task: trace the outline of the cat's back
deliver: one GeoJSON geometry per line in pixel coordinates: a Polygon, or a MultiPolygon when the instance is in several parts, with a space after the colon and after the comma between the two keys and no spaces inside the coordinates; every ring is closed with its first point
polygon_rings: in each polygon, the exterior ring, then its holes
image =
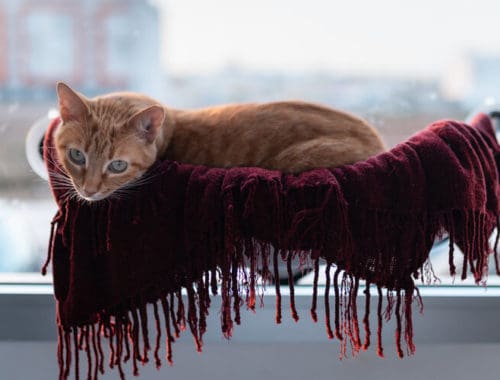
{"type": "Polygon", "coordinates": [[[294,128],[301,125],[310,128],[317,128],[334,129],[338,132],[344,129],[363,125],[370,126],[365,121],[349,113],[331,108],[318,104],[299,101],[282,101],[278,102],[235,104],[222,105],[187,111],[182,111],[178,114],[180,123],[195,124],[200,127],[208,127],[223,126],[227,128],[238,128],[245,129],[252,128],[269,130],[270,127],[283,129],[294,128]]]}
{"type": "Polygon", "coordinates": [[[177,111],[175,117],[176,125],[172,141],[169,147],[168,156],[182,161],[219,166],[261,166],[270,168],[287,169],[287,160],[300,153],[309,157],[301,159],[299,164],[293,167],[291,172],[314,167],[335,165],[341,155],[344,163],[354,162],[385,150],[383,144],[375,129],[362,119],[348,113],[317,104],[298,101],[225,105],[190,111],[177,111]]]}

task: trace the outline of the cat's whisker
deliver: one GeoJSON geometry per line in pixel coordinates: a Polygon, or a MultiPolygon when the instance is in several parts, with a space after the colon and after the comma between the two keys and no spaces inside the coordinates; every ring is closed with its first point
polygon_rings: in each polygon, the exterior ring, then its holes
{"type": "Polygon", "coordinates": [[[61,178],[54,178],[51,182],[51,183],[55,183],[71,185],[71,186],[73,185],[72,181],[63,179],[61,178]]]}
{"type": "MultiPolygon", "coordinates": [[[[68,175],[68,174],[61,170],[49,170],[49,173],[51,177],[60,177],[71,178],[68,175]]],[[[56,165],[58,165],[57,163],[56,165]]]]}
{"type": "Polygon", "coordinates": [[[62,186],[66,186],[70,188],[73,188],[73,183],[71,181],[67,181],[60,179],[55,179],[51,181],[51,185],[53,186],[56,185],[62,186]]]}
{"type": "Polygon", "coordinates": [[[64,202],[68,202],[75,198],[75,193],[74,189],[66,189],[69,191],[67,191],[63,194],[59,196],[59,199],[63,201],[64,202]]]}
{"type": "Polygon", "coordinates": [[[51,181],[51,185],[62,185],[70,187],[73,187],[73,184],[71,182],[60,180],[53,180],[55,181],[51,181]]]}
{"type": "Polygon", "coordinates": [[[68,191],[73,190],[71,186],[67,185],[59,185],[57,184],[50,187],[54,190],[68,191]]]}
{"type": "Polygon", "coordinates": [[[52,175],[51,173],[51,182],[62,182],[70,184],[72,184],[72,182],[70,178],[62,176],[52,175]]]}
{"type": "Polygon", "coordinates": [[[161,174],[158,173],[148,173],[140,177],[136,180],[128,183],[119,188],[116,189],[105,199],[110,201],[115,200],[125,200],[130,198],[134,194],[140,191],[141,187],[151,182],[161,174]]]}
{"type": "Polygon", "coordinates": [[[144,175],[136,180],[129,183],[123,186],[122,189],[129,189],[133,188],[147,184],[151,182],[160,175],[159,173],[155,173],[153,174],[148,174],[144,175]]]}
{"type": "Polygon", "coordinates": [[[72,180],[68,177],[63,175],[61,175],[57,173],[49,173],[51,177],[51,180],[64,181],[70,181],[72,180]]]}
{"type": "MultiPolygon", "coordinates": [[[[53,155],[48,155],[48,157],[44,157],[45,160],[48,160],[48,162],[53,163],[57,162],[58,161],[56,157],[53,157],[53,155]]],[[[54,150],[55,152],[55,148],[51,148],[54,150]]],[[[49,149],[51,149],[50,147],[49,149]]]]}
{"type": "Polygon", "coordinates": [[[65,172],[61,169],[60,170],[60,166],[57,162],[55,167],[58,169],[51,169],[48,171],[51,177],[64,178],[70,179],[70,176],[65,172]]]}
{"type": "Polygon", "coordinates": [[[51,187],[54,188],[59,187],[57,188],[71,189],[74,187],[70,184],[66,183],[59,183],[55,182],[57,183],[52,183],[51,187]]]}
{"type": "Polygon", "coordinates": [[[50,176],[53,176],[59,178],[71,178],[66,174],[65,173],[58,171],[54,171],[52,170],[48,172],[52,175],[50,176]]]}
{"type": "Polygon", "coordinates": [[[63,175],[59,175],[56,173],[52,174],[51,173],[51,178],[55,180],[66,181],[71,182],[71,178],[68,177],[63,175]]]}
{"type": "Polygon", "coordinates": [[[110,195],[107,199],[112,200],[124,200],[130,197],[131,195],[131,193],[123,190],[124,189],[117,189],[111,194],[110,195]]]}

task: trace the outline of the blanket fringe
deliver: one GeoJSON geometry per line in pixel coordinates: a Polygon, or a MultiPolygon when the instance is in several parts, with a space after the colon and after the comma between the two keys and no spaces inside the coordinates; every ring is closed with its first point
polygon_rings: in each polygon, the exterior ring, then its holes
{"type": "MultiPolygon", "coordinates": [[[[208,268],[197,280],[188,278],[183,289],[161,293],[157,301],[137,299],[107,311],[100,311],[96,317],[96,322],[74,326],[64,326],[59,319],[57,358],[60,370],[59,379],[64,380],[70,376],[70,369],[74,368],[74,377],[78,379],[86,367],[86,379],[97,380],[104,371],[105,351],[101,342],[107,341],[108,368],[117,369],[120,380],[125,378],[123,364],[130,361],[133,375],[139,375],[139,362],[143,365],[149,362],[151,354],[156,367],[162,367],[161,348],[164,344],[164,358],[169,365],[173,364],[172,344],[188,326],[197,351],[201,351],[212,295],[221,294],[221,327],[224,337],[231,338],[234,324],[241,324],[241,308],[244,304],[248,310],[255,311],[259,292],[272,282],[276,293],[275,319],[278,324],[282,321],[282,299],[278,271],[279,260],[284,259],[289,278],[290,312],[291,318],[296,321],[300,318],[296,306],[292,264],[295,257],[303,258],[304,252],[297,250],[274,249],[272,244],[245,238],[229,228],[226,235],[225,258],[218,269],[208,268]],[[149,335],[148,313],[154,317],[153,337],[149,335]],[[166,335],[162,344],[162,329],[166,335]],[[150,303],[152,310],[146,309],[150,303]]],[[[410,274],[391,288],[383,288],[370,273],[383,273],[384,259],[379,259],[369,271],[364,286],[364,315],[360,322],[358,314],[358,298],[361,276],[351,273],[332,261],[326,261],[323,299],[326,334],[328,338],[339,340],[340,358],[357,355],[370,347],[372,330],[370,314],[372,309],[372,291],[376,292],[376,352],[381,357],[385,356],[382,339],[382,326],[394,316],[395,330],[395,348],[398,358],[415,353],[413,338],[412,305],[416,299],[420,313],[423,307],[421,298],[411,276],[428,282],[435,276],[427,261],[421,264],[421,271],[410,274]]],[[[449,238],[449,255],[450,273],[454,275],[456,258],[454,246],[458,245],[464,253],[461,276],[471,270],[477,283],[487,274],[489,249],[488,240],[489,220],[480,213],[462,213],[454,211],[434,218],[427,226],[422,227],[422,233],[438,236],[447,231],[449,238]]],[[[318,319],[318,300],[320,265],[323,256],[319,252],[310,252],[312,259],[313,280],[310,316],[315,323],[318,319]]],[[[59,213],[53,222],[46,268],[53,253],[55,237],[64,222],[64,213],[59,213]]],[[[498,272],[498,234],[494,248],[495,265],[498,272]]],[[[385,221],[383,212],[375,217],[378,226],[383,226],[385,221]]]]}
{"type": "MultiPolygon", "coordinates": [[[[128,310],[124,306],[123,311],[115,310],[113,316],[101,312],[97,322],[68,328],[59,327],[57,356],[60,369],[59,379],[64,380],[70,377],[70,369],[74,368],[74,378],[79,379],[83,368],[87,368],[85,378],[89,380],[97,380],[104,371],[105,354],[108,356],[107,365],[110,369],[117,369],[119,378],[125,379],[124,363],[131,362],[131,370],[135,377],[139,375],[139,362],[143,365],[149,361],[150,350],[156,367],[161,368],[163,361],[160,352],[164,345],[164,358],[169,365],[173,365],[172,346],[178,336],[186,327],[186,320],[194,340],[196,349],[202,351],[202,337],[206,327],[204,317],[208,314],[207,292],[211,285],[209,281],[200,281],[183,295],[178,291],[162,295],[158,301],[151,304],[149,310],[147,301],[128,310]],[[150,346],[150,333],[148,325],[148,312],[153,316],[155,329],[152,338],[154,346],[150,346]],[[167,334],[162,345],[162,329],[167,334]],[[102,341],[107,341],[107,349],[103,350],[102,341]]],[[[357,308],[357,297],[360,292],[358,279],[330,263],[326,267],[326,284],[324,289],[325,322],[328,339],[339,339],[340,349],[340,358],[356,355],[370,346],[371,327],[370,326],[371,284],[367,280],[364,287],[365,311],[362,322],[365,336],[362,343],[357,308]],[[333,316],[334,331],[330,321],[330,290],[332,286],[335,294],[333,316]],[[350,346],[350,355],[346,352],[350,346]]],[[[414,298],[420,298],[414,288],[394,291],[385,290],[377,286],[378,296],[376,313],[377,321],[377,352],[379,356],[384,357],[382,342],[382,327],[384,319],[389,320],[393,314],[396,318],[396,329],[395,334],[397,356],[403,357],[404,353],[403,341],[408,355],[414,354],[412,315],[412,305],[414,298]]],[[[222,312],[232,297],[230,293],[227,298],[222,296],[222,312]]],[[[235,315],[222,316],[222,324],[232,321],[235,315]]],[[[257,292],[257,288],[245,288],[250,293],[257,292]]],[[[319,286],[315,283],[313,291],[317,294],[319,286]]],[[[315,311],[311,315],[312,320],[318,319],[315,311]]],[[[290,314],[293,320],[295,310],[291,307],[290,314]]],[[[281,305],[276,311],[277,317],[281,314],[281,305]]],[[[252,301],[248,301],[247,307],[251,309],[252,301]]],[[[319,271],[319,265],[315,265],[315,271],[319,271]]]]}

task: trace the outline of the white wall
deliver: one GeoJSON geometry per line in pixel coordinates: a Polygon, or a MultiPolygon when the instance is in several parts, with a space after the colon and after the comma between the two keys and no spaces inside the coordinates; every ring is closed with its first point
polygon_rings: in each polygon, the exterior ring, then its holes
{"type": "MultiPolygon", "coordinates": [[[[265,378],[274,379],[371,379],[402,379],[407,380],[432,379],[449,380],[482,378],[486,380],[499,378],[496,366],[500,353],[500,332],[498,328],[498,319],[500,315],[500,297],[484,296],[484,289],[477,289],[476,296],[454,297],[424,296],[425,314],[414,313],[416,354],[401,360],[397,358],[394,349],[394,324],[384,325],[385,359],[378,358],[373,347],[356,358],[338,360],[339,346],[336,340],[330,341],[326,338],[322,312],[319,310],[320,321],[314,325],[309,316],[310,296],[297,296],[297,304],[301,320],[297,323],[292,322],[288,312],[288,299],[283,300],[284,323],[278,326],[274,324],[274,297],[265,297],[265,309],[258,309],[256,315],[244,310],[242,325],[235,329],[234,337],[230,342],[223,339],[220,332],[217,298],[211,310],[203,354],[196,353],[189,333],[185,332],[182,338],[173,345],[174,367],[163,366],[159,373],[151,363],[141,369],[141,379],[236,379],[240,380],[265,378]]],[[[53,324],[53,300],[51,296],[16,296],[3,294],[0,298],[0,380],[56,379],[58,374],[53,324]]],[[[108,370],[102,379],[118,379],[118,372],[108,370]]],[[[84,364],[81,364],[81,378],[85,378],[84,364]]],[[[372,334],[376,327],[372,323],[372,334]]]]}

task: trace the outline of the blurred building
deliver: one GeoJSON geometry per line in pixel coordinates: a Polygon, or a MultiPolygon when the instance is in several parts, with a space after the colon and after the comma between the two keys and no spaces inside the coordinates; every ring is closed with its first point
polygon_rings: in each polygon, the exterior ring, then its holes
{"type": "Polygon", "coordinates": [[[146,0],[0,0],[0,101],[23,100],[46,100],[54,97],[54,90],[56,81],[64,81],[88,95],[96,94],[119,89],[132,89],[152,93],[156,93],[155,88],[161,81],[159,18],[158,9],[146,0]]]}
{"type": "Polygon", "coordinates": [[[485,102],[486,100],[500,102],[500,54],[490,54],[470,53],[458,58],[443,77],[441,84],[444,96],[449,99],[459,101],[470,107],[475,107],[485,102]]]}

